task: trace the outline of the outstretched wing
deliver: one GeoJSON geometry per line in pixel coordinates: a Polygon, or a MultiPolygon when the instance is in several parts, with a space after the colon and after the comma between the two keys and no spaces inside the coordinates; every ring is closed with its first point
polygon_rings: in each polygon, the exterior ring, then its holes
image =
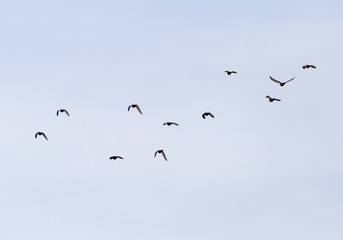
{"type": "Polygon", "coordinates": [[[38,131],[35,135],[35,137],[36,139],[38,135],[38,131]]]}
{"type": "Polygon", "coordinates": [[[202,118],[205,119],[206,117],[206,113],[204,113],[203,115],[202,113],[202,118]]]}
{"type": "Polygon", "coordinates": [[[293,78],[285,82],[286,83],[291,81],[294,80],[295,77],[293,77],[293,78]]]}
{"type": "Polygon", "coordinates": [[[273,98],[275,99],[272,100],[277,101],[282,101],[279,99],[273,98]]]}
{"type": "Polygon", "coordinates": [[[270,79],[275,82],[280,84],[281,82],[275,79],[270,76],[270,79]]]}
{"type": "Polygon", "coordinates": [[[238,73],[235,71],[231,71],[231,73],[238,73]]]}
{"type": "Polygon", "coordinates": [[[130,110],[131,106],[131,104],[128,108],[128,112],[130,110]]]}
{"type": "Polygon", "coordinates": [[[124,158],[120,156],[116,156],[118,157],[117,158],[122,159],[124,158]]]}
{"type": "Polygon", "coordinates": [[[61,110],[58,110],[56,114],[57,114],[57,117],[59,115],[59,111],[61,110]]]}
{"type": "Polygon", "coordinates": [[[162,153],[162,154],[165,160],[167,161],[167,158],[163,150],[162,153]]]}
{"type": "Polygon", "coordinates": [[[155,158],[158,152],[157,150],[154,155],[154,159],[155,158]]]}
{"type": "Polygon", "coordinates": [[[47,135],[46,137],[45,133],[42,133],[43,137],[47,140],[48,140],[47,135]]]}
{"type": "Polygon", "coordinates": [[[142,114],[143,114],[141,110],[138,105],[136,107],[138,111],[142,114]]]}
{"type": "Polygon", "coordinates": [[[64,110],[66,114],[70,117],[70,115],[68,111],[66,110],[64,110]]]}
{"type": "Polygon", "coordinates": [[[211,113],[208,114],[213,118],[214,118],[214,115],[211,113]]]}
{"type": "Polygon", "coordinates": [[[309,65],[310,67],[315,69],[316,67],[317,66],[311,65],[309,65]]]}
{"type": "Polygon", "coordinates": [[[171,123],[174,125],[179,126],[179,124],[174,122],[171,123]]]}

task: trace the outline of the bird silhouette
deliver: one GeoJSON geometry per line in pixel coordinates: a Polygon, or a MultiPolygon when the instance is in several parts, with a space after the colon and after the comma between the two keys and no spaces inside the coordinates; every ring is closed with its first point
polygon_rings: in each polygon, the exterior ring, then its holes
{"type": "Polygon", "coordinates": [[[67,110],[63,109],[59,109],[57,112],[57,116],[59,116],[59,112],[63,113],[63,112],[67,114],[69,116],[70,116],[69,112],[67,110]]]}
{"type": "Polygon", "coordinates": [[[206,112],[202,114],[202,118],[205,119],[208,115],[212,117],[213,119],[214,117],[214,115],[213,114],[209,112],[206,112]]]}
{"type": "Polygon", "coordinates": [[[167,126],[174,125],[179,126],[179,124],[174,122],[166,122],[162,124],[165,125],[169,125],[167,126]]]}
{"type": "Polygon", "coordinates": [[[119,158],[119,159],[123,159],[123,157],[119,156],[112,156],[108,159],[113,160],[115,160],[119,158]]]}
{"type": "Polygon", "coordinates": [[[270,102],[277,101],[282,101],[280,99],[274,98],[269,97],[271,96],[266,96],[266,98],[268,98],[270,102]]]}
{"type": "Polygon", "coordinates": [[[165,160],[167,161],[167,158],[163,150],[159,150],[155,152],[154,159],[156,157],[157,153],[162,154],[165,160]]]}
{"type": "Polygon", "coordinates": [[[38,134],[40,137],[42,135],[47,141],[48,139],[45,133],[43,132],[38,132],[35,134],[35,138],[37,138],[38,134]]]}
{"type": "Polygon", "coordinates": [[[128,112],[132,106],[133,109],[134,108],[135,108],[142,114],[143,114],[141,110],[137,104],[133,104],[128,107],[128,112]]]}
{"type": "Polygon", "coordinates": [[[270,79],[275,82],[280,84],[280,86],[283,86],[287,83],[293,80],[295,77],[294,77],[291,79],[285,82],[281,82],[275,79],[270,76],[270,79]]]}
{"type": "Polygon", "coordinates": [[[228,74],[226,75],[231,75],[233,73],[238,73],[235,71],[225,71],[224,72],[228,74]]]}
{"type": "Polygon", "coordinates": [[[305,65],[301,68],[305,69],[306,68],[312,68],[316,69],[316,66],[312,65],[305,65]]]}

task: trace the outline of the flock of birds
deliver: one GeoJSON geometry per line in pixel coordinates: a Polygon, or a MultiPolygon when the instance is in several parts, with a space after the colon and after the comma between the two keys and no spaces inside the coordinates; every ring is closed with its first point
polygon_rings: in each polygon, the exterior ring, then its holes
{"type": "MultiPolygon", "coordinates": [[[[295,79],[295,77],[292,78],[284,82],[282,82],[270,76],[269,76],[271,80],[278,84],[282,87],[287,83],[295,79]]],[[[130,111],[131,107],[132,109],[134,108],[141,114],[143,114],[141,109],[140,108],[137,104],[133,104],[128,107],[128,111],[130,111]]],[[[154,159],[155,158],[157,154],[162,154],[163,158],[167,161],[167,158],[165,153],[164,150],[157,150],[154,155],[154,159]]],[[[58,117],[61,113],[65,113],[69,118],[70,116],[69,112],[65,109],[59,109],[56,114],[58,117]]],[[[202,118],[205,119],[209,116],[214,119],[214,115],[210,112],[206,112],[202,114],[202,118]]],[[[45,133],[40,131],[35,134],[35,139],[39,136],[43,136],[47,141],[48,139],[45,133]]],[[[277,98],[273,98],[268,95],[265,97],[268,98],[269,102],[280,101],[282,101],[281,100],[277,98]]],[[[179,124],[174,122],[166,122],[162,124],[165,125],[170,126],[172,125],[179,126],[179,124]]],[[[119,156],[111,156],[109,159],[111,160],[124,159],[123,157],[119,156]]],[[[312,65],[305,65],[301,68],[305,69],[310,68],[316,69],[316,66],[312,65]]],[[[227,75],[235,74],[238,72],[234,71],[223,71],[228,74],[227,75]]]]}

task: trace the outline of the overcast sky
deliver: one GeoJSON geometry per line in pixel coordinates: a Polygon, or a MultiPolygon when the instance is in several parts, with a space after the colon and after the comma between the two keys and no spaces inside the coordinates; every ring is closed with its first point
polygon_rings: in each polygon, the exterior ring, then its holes
{"type": "Polygon", "coordinates": [[[209,239],[228,240],[290,240],[341,240],[343,236],[343,165],[342,142],[343,138],[342,81],[343,4],[341,0],[287,1],[184,1],[148,0],[144,1],[76,0],[47,1],[39,0],[0,1],[0,238],[8,240],[73,240],[77,239],[88,240],[205,240],[209,239]],[[284,81],[296,77],[283,87],[270,80],[269,76],[284,81]],[[49,140],[33,137],[38,130],[45,132],[49,140]],[[61,108],[68,109],[70,117],[63,114],[57,117],[55,112],[61,108]],[[153,154],[163,148],[169,161],[153,154]],[[139,104],[143,116],[135,109],[127,110],[130,104],[139,104]],[[201,119],[203,112],[212,112],[216,118],[201,119]],[[162,126],[165,121],[176,121],[180,126],[162,126]],[[111,155],[121,155],[125,160],[109,161],[111,155]],[[281,102],[269,102],[265,95],[280,98],[281,102]],[[301,69],[306,64],[316,65],[318,69],[301,69]],[[224,70],[235,70],[238,74],[226,75],[224,70]]]}

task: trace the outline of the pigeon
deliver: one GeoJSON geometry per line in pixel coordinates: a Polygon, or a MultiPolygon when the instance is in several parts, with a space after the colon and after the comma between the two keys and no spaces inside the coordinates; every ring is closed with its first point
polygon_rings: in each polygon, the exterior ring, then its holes
{"type": "Polygon", "coordinates": [[[294,77],[291,79],[285,82],[281,82],[275,79],[270,76],[270,79],[275,82],[280,84],[280,86],[283,86],[287,83],[293,80],[295,77],[294,77]]]}
{"type": "Polygon", "coordinates": [[[166,126],[174,125],[179,126],[179,124],[174,122],[166,122],[164,123],[162,124],[164,125],[168,125],[166,126]]]}
{"type": "Polygon", "coordinates": [[[205,119],[208,115],[212,117],[213,119],[214,117],[214,115],[213,114],[209,112],[206,112],[202,114],[202,118],[205,119]]]}
{"type": "Polygon", "coordinates": [[[167,158],[163,150],[159,150],[155,152],[154,159],[156,157],[157,153],[162,154],[165,160],[167,161],[167,158]]]}
{"type": "Polygon", "coordinates": [[[306,68],[312,68],[316,69],[316,66],[312,65],[305,65],[301,68],[305,69],[306,68]]]}
{"type": "Polygon", "coordinates": [[[274,98],[269,97],[271,96],[266,96],[266,98],[268,98],[270,102],[277,101],[282,101],[280,99],[274,98]]]}
{"type": "Polygon", "coordinates": [[[119,159],[123,159],[123,157],[119,156],[112,156],[108,159],[113,160],[115,160],[119,158],[119,159]]]}
{"type": "Polygon", "coordinates": [[[227,73],[227,75],[231,75],[233,73],[238,73],[235,71],[223,71],[227,73]]]}
{"type": "Polygon", "coordinates": [[[63,109],[59,109],[57,112],[57,116],[59,116],[59,112],[63,113],[64,112],[69,116],[70,116],[67,110],[63,109]]]}
{"type": "Polygon", "coordinates": [[[128,112],[132,106],[133,109],[134,108],[135,108],[142,114],[143,114],[141,110],[137,104],[133,104],[128,107],[128,112]]]}
{"type": "Polygon", "coordinates": [[[41,136],[39,135],[43,135],[43,137],[47,140],[48,140],[47,135],[46,137],[45,133],[41,132],[37,132],[35,135],[35,137],[36,139],[38,135],[41,136]]]}

